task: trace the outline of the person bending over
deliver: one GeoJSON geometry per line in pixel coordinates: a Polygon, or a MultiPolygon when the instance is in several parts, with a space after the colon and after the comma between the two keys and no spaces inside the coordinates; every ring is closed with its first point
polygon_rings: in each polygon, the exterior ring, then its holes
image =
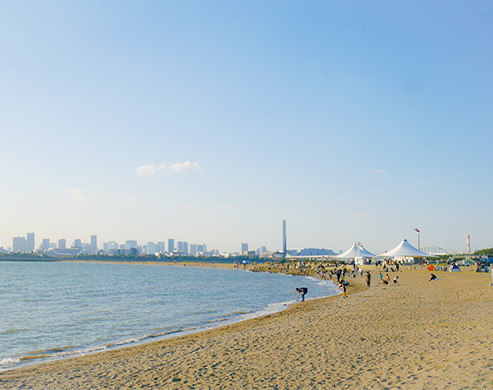
{"type": "Polygon", "coordinates": [[[303,303],[304,302],[304,298],[308,291],[309,290],[305,287],[300,287],[295,289],[298,293],[296,300],[300,300],[299,299],[301,295],[301,299],[303,303]]]}

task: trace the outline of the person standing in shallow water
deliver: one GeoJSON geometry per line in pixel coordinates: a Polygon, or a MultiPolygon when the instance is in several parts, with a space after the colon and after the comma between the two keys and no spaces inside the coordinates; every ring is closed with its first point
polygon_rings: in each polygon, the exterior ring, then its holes
{"type": "Polygon", "coordinates": [[[295,289],[298,293],[296,300],[300,300],[299,299],[301,295],[301,299],[303,303],[304,302],[304,298],[307,293],[308,289],[305,287],[300,287],[295,289]]]}

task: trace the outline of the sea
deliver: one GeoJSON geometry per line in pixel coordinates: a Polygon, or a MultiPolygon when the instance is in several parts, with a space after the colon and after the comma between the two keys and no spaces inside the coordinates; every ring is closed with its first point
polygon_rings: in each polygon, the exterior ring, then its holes
{"type": "Polygon", "coordinates": [[[32,364],[84,355],[201,331],[281,311],[296,301],[295,287],[308,287],[307,300],[338,294],[337,287],[333,282],[310,277],[294,276],[277,273],[252,272],[246,269],[234,269],[182,266],[165,266],[154,263],[44,262],[0,261],[0,371],[32,364]]]}

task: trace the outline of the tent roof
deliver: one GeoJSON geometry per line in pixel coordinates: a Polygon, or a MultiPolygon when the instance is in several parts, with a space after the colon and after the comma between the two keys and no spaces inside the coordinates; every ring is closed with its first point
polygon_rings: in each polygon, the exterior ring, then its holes
{"type": "Polygon", "coordinates": [[[400,244],[391,250],[376,256],[380,257],[432,257],[432,255],[421,251],[412,246],[405,238],[400,244]]]}
{"type": "Polygon", "coordinates": [[[371,257],[375,257],[375,255],[366,250],[360,243],[359,245],[355,243],[351,248],[339,255],[335,256],[337,258],[354,258],[371,257]]]}

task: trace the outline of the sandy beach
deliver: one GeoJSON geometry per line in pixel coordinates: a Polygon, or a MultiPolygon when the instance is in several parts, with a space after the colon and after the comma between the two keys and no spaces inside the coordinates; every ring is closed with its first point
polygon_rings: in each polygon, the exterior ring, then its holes
{"type": "Polygon", "coordinates": [[[0,389],[493,389],[493,291],[490,274],[435,272],[440,280],[429,282],[429,271],[406,270],[399,273],[400,283],[386,286],[378,283],[378,273],[373,272],[372,288],[367,289],[362,278],[352,279],[347,298],[336,297],[305,301],[279,313],[200,333],[133,347],[7,371],[0,373],[0,389]]]}

